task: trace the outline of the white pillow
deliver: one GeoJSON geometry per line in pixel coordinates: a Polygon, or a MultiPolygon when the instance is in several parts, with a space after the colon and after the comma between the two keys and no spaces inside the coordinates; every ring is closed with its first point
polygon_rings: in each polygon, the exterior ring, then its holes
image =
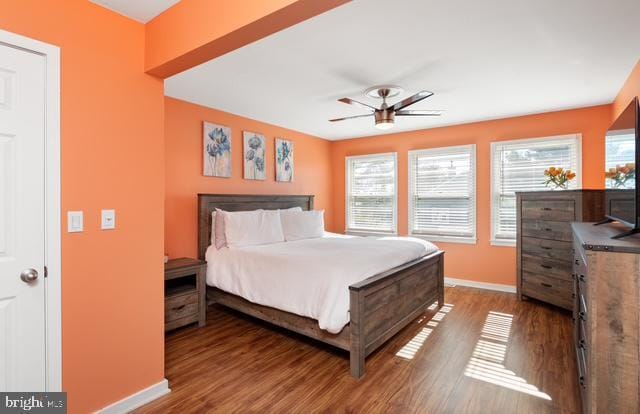
{"type": "Polygon", "coordinates": [[[225,232],[227,246],[233,248],[256,245],[275,243],[284,241],[280,213],[276,210],[257,210],[255,211],[231,212],[224,212],[225,232]]]}
{"type": "MultiPolygon", "coordinates": [[[[225,211],[217,209],[221,212],[220,216],[220,220],[216,221],[216,211],[212,211],[211,216],[212,214],[211,234],[210,243],[218,249],[222,248],[227,246],[225,235],[224,222],[224,215],[225,211]],[[218,229],[218,234],[220,238],[217,243],[216,226],[217,221],[220,225],[221,229],[218,229]]],[[[276,210],[279,211],[302,211],[302,207],[293,207],[288,209],[282,210],[276,210]]]]}
{"type": "Polygon", "coordinates": [[[292,241],[296,240],[323,237],[324,233],[324,210],[318,211],[289,211],[280,211],[280,213],[285,241],[292,241]]]}

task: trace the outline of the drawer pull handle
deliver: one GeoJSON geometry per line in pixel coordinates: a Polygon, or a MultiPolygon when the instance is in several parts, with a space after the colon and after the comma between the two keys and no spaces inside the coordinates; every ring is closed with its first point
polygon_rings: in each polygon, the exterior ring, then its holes
{"type": "Polygon", "coordinates": [[[547,265],[543,264],[539,265],[543,268],[547,269],[551,269],[554,267],[547,265]]]}
{"type": "Polygon", "coordinates": [[[552,209],[548,207],[542,207],[541,210],[546,211],[551,211],[552,209]]]}
{"type": "Polygon", "coordinates": [[[541,282],[541,285],[545,287],[550,288],[552,287],[552,285],[547,283],[541,282]]]}
{"type": "Polygon", "coordinates": [[[547,250],[552,250],[552,247],[545,246],[541,246],[542,249],[547,250]]]}
{"type": "Polygon", "coordinates": [[[544,230],[549,232],[553,230],[550,228],[544,228],[546,229],[544,230]]]}
{"type": "Polygon", "coordinates": [[[171,310],[175,311],[178,311],[183,309],[183,307],[184,309],[186,305],[183,304],[183,305],[176,307],[175,307],[171,310]]]}

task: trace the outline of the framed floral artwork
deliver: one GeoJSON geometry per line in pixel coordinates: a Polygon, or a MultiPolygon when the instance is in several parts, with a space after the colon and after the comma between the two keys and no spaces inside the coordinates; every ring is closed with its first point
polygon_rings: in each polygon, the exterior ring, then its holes
{"type": "Polygon", "coordinates": [[[265,137],[260,134],[245,131],[243,132],[244,150],[244,178],[251,180],[266,180],[266,162],[265,158],[266,148],[266,144],[265,137]]]}
{"type": "Polygon", "coordinates": [[[275,151],[276,159],[276,180],[280,182],[292,182],[294,178],[294,144],[292,141],[276,138],[275,143],[276,153],[275,151]]]}
{"type": "Polygon", "coordinates": [[[232,148],[231,129],[227,127],[213,124],[208,122],[203,122],[203,146],[204,150],[203,175],[213,177],[231,177],[232,173],[232,163],[231,152],[232,148]]]}

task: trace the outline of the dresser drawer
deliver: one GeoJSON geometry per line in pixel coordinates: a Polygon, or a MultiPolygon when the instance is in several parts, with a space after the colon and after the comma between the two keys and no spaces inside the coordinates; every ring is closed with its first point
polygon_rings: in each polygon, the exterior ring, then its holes
{"type": "Polygon", "coordinates": [[[521,214],[523,220],[529,219],[536,220],[563,221],[566,222],[575,221],[575,204],[574,200],[522,200],[522,210],[521,214]]]}
{"type": "Polygon", "coordinates": [[[522,237],[522,253],[535,256],[563,261],[571,263],[572,257],[572,243],[563,241],[551,240],[528,237],[522,237]]]}
{"type": "Polygon", "coordinates": [[[169,322],[189,316],[198,314],[199,307],[198,304],[198,293],[196,292],[168,298],[165,301],[165,323],[169,322]]]}
{"type": "Polygon", "coordinates": [[[542,274],[523,271],[521,282],[521,292],[526,296],[544,301],[569,310],[573,309],[573,288],[571,280],[565,280],[548,276],[542,274]]]}
{"type": "Polygon", "coordinates": [[[569,221],[530,220],[522,220],[521,225],[522,235],[526,237],[532,237],[546,239],[557,240],[571,242],[572,240],[572,235],[571,226],[569,221]]]}
{"type": "Polygon", "coordinates": [[[572,282],[571,271],[572,267],[570,262],[566,260],[559,260],[525,254],[523,254],[521,260],[521,267],[523,271],[536,274],[541,274],[565,280],[569,282],[572,282]]]}

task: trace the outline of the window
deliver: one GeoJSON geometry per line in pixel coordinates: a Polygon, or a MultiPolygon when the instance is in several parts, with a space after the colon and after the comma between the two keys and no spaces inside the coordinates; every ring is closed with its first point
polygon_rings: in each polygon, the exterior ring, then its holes
{"type": "MultiPolygon", "coordinates": [[[[630,163],[635,163],[635,131],[633,129],[625,131],[615,131],[615,134],[608,133],[606,137],[606,166],[607,172],[620,166],[625,166],[630,163]]],[[[623,189],[634,188],[635,180],[630,180],[625,183],[616,186],[612,179],[606,179],[606,188],[619,188],[623,189]]]]}
{"type": "Polygon", "coordinates": [[[495,245],[515,245],[516,223],[515,191],[531,191],[548,190],[544,183],[544,170],[552,166],[574,170],[577,174],[577,178],[568,184],[570,189],[581,188],[581,138],[580,135],[492,143],[492,238],[491,242],[495,245]]]}
{"type": "Polygon", "coordinates": [[[460,146],[412,151],[409,154],[409,230],[412,235],[423,236],[430,240],[476,243],[475,154],[475,145],[460,146]]]}
{"type": "Polygon", "coordinates": [[[347,209],[347,232],[364,233],[378,233],[395,234],[397,230],[397,199],[396,190],[397,158],[395,153],[351,157],[347,157],[346,161],[347,165],[347,209]]]}

